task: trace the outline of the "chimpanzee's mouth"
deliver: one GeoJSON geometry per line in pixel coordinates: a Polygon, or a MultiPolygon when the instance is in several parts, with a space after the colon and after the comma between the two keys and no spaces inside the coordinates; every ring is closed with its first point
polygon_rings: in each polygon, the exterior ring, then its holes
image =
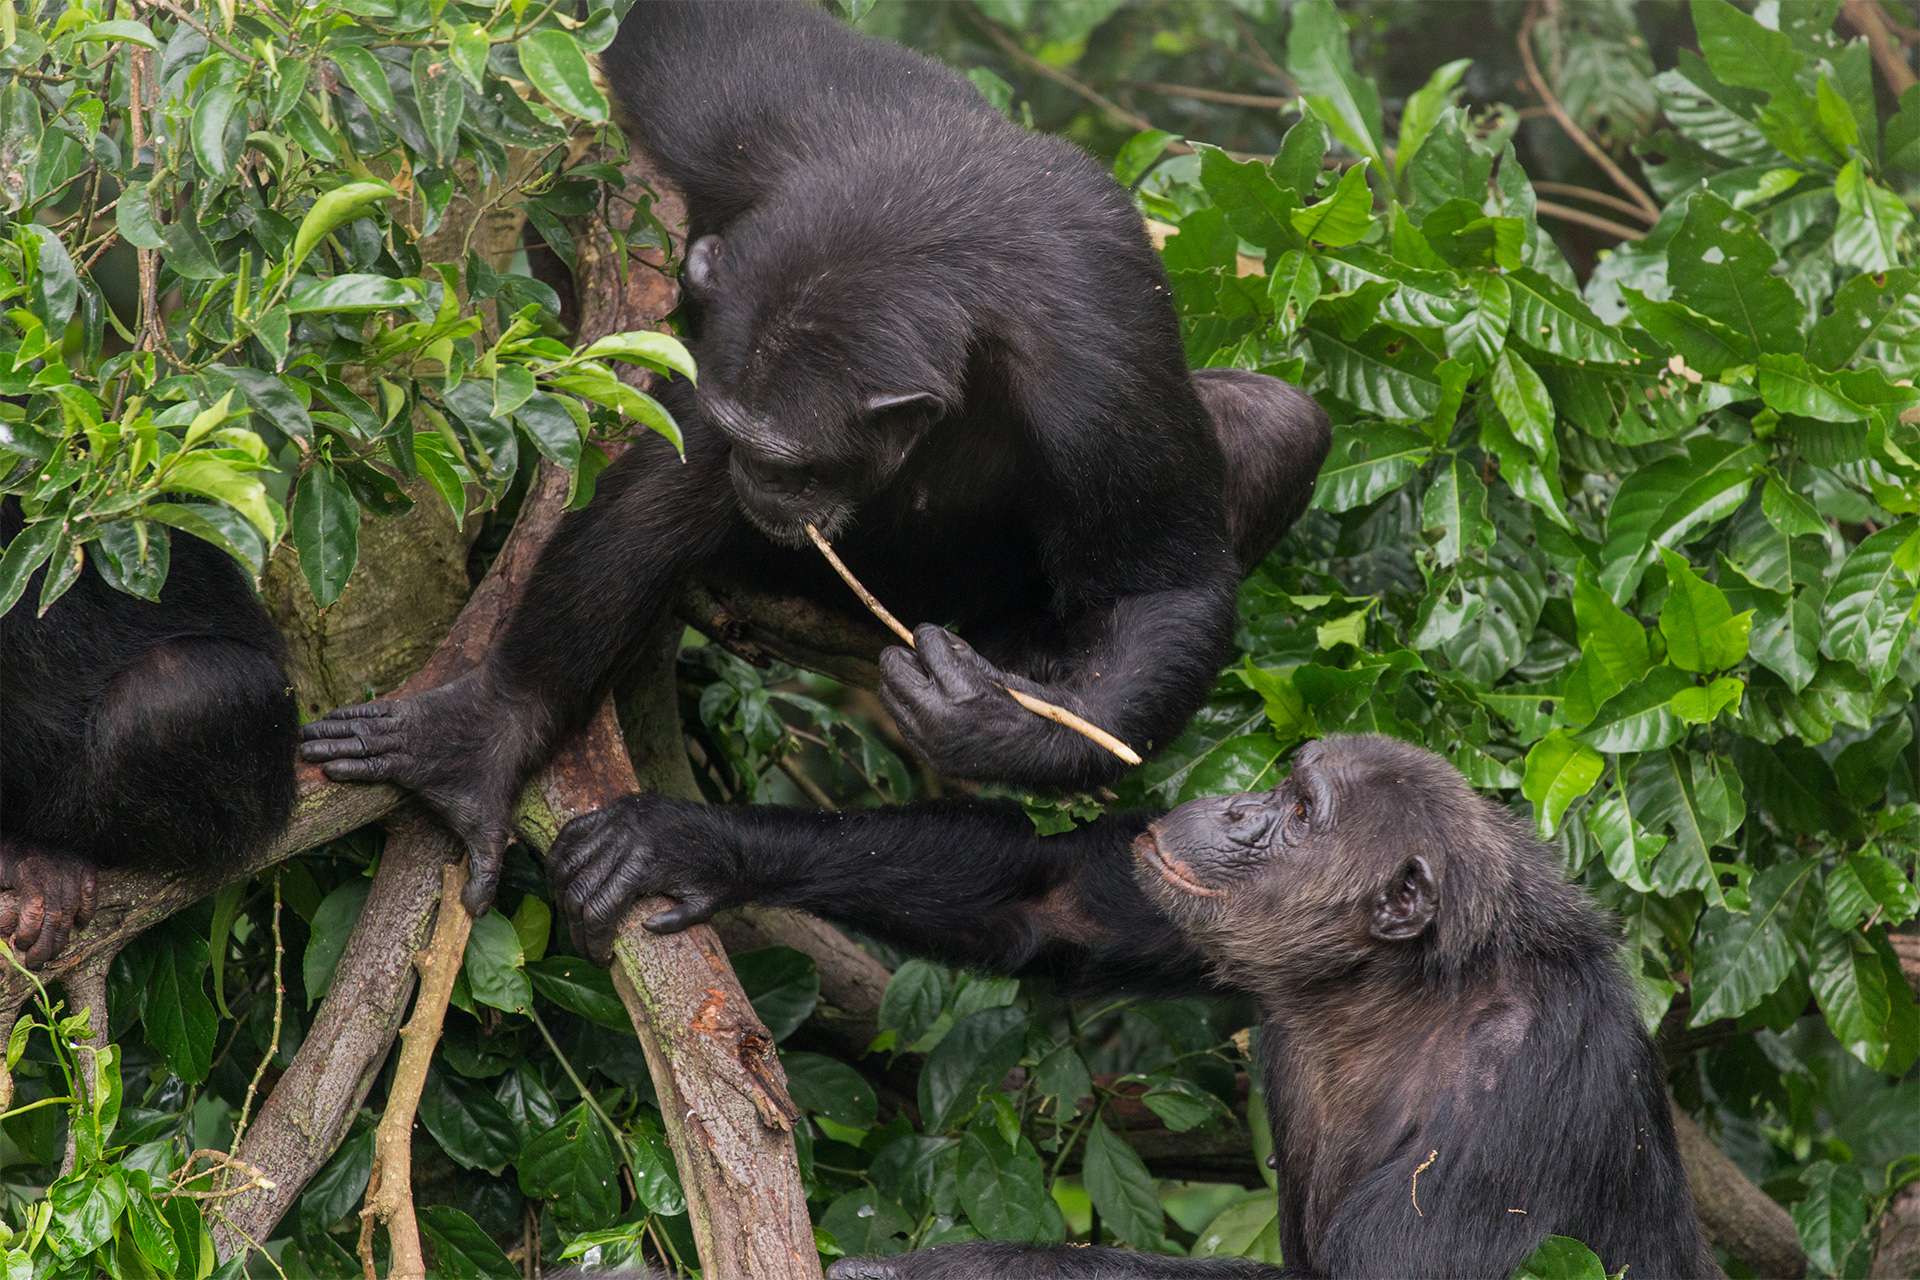
{"type": "Polygon", "coordinates": [[[1183,861],[1168,855],[1161,849],[1155,828],[1150,827],[1134,841],[1134,849],[1137,856],[1148,862],[1159,875],[1180,892],[1196,897],[1223,898],[1227,896],[1225,891],[1207,887],[1194,878],[1192,871],[1183,861]]]}

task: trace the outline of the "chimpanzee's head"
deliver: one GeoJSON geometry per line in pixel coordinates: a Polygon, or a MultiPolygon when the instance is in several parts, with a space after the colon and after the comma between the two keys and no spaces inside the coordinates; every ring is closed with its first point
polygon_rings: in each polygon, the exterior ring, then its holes
{"type": "Polygon", "coordinates": [[[968,348],[969,320],[952,293],[933,284],[927,261],[874,242],[874,210],[840,212],[832,202],[801,209],[785,202],[739,217],[723,236],[702,235],[687,251],[681,283],[696,312],[700,408],[731,443],[731,479],[747,517],[775,541],[803,546],[808,522],[832,536],[863,502],[887,486],[923,433],[959,403],[968,348]]]}
{"type": "Polygon", "coordinates": [[[1504,809],[1476,794],[1447,760],[1399,740],[1371,735],[1334,737],[1304,745],[1295,755],[1292,775],[1272,791],[1191,801],[1154,823],[1136,842],[1137,875],[1150,897],[1215,959],[1226,975],[1261,992],[1291,991],[1348,974],[1358,965],[1403,957],[1425,969],[1466,958],[1495,928],[1524,882],[1559,879],[1543,853],[1504,809]]]}

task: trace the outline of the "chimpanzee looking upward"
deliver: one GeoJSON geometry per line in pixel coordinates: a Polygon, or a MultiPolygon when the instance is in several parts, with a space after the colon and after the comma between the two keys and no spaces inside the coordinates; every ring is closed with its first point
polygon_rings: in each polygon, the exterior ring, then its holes
{"type": "MultiPolygon", "coordinates": [[[[42,570],[0,623],[0,887],[19,891],[16,902],[0,910],[0,935],[35,966],[51,958],[91,912],[99,866],[205,862],[236,856],[279,830],[292,806],[297,713],[282,665],[282,642],[258,598],[227,554],[182,532],[170,537],[170,565],[159,603],[140,600],[109,585],[92,564],[42,618],[35,615],[42,570]]],[[[9,544],[25,524],[17,499],[0,500],[0,533],[9,544]]]]}
{"type": "Polygon", "coordinates": [[[604,955],[627,908],[657,894],[679,900],[645,925],[670,932],[744,901],[800,907],[923,955],[1005,973],[1054,975],[1073,990],[1246,991],[1262,1006],[1260,1050],[1278,1163],[1283,1273],[1241,1261],[1184,1260],[1101,1249],[955,1245],[898,1257],[841,1261],[830,1274],[848,1280],[1039,1280],[1203,1277],[1507,1277],[1549,1233],[1582,1239],[1612,1272],[1663,1280],[1719,1274],[1700,1236],[1665,1100],[1662,1066],[1640,1024],[1609,924],[1512,814],[1474,792],[1445,760],[1393,738],[1337,737],[1300,748],[1291,777],[1271,792],[1194,801],[1167,814],[1112,815],[1073,832],[1041,839],[1017,807],[981,802],[845,813],[705,806],[639,795],[567,825],[548,862],[562,912],[589,954],[604,955]]]}
{"type": "Polygon", "coordinates": [[[961,78],[919,55],[861,35],[798,0],[712,3],[641,0],[603,59],[636,137],[686,195],[693,239],[683,270],[701,379],[666,391],[688,441],[684,467],[653,437],[635,446],[602,477],[594,503],[563,521],[496,647],[475,673],[416,697],[345,709],[306,727],[305,754],[338,780],[400,783],[425,797],[471,847],[470,909],[485,909],[496,885],[514,791],[589,714],[690,573],[705,569],[849,608],[848,593],[805,542],[804,525],[818,524],[879,597],[904,618],[955,621],[969,638],[923,626],[917,654],[897,647],[882,654],[883,696],[912,747],[944,774],[1041,786],[1090,786],[1111,780],[1121,765],[1098,745],[1023,710],[995,686],[1008,684],[1075,711],[1143,751],[1165,744],[1199,705],[1230,648],[1236,580],[1303,511],[1328,443],[1326,416],[1295,388],[1253,372],[1188,371],[1165,277],[1126,193],[1073,145],[1009,124],[961,78]]]}

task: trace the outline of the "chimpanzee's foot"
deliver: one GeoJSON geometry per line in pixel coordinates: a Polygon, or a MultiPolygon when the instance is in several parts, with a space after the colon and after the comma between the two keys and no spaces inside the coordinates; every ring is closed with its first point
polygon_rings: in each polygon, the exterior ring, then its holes
{"type": "Polygon", "coordinates": [[[54,851],[9,839],[0,839],[0,889],[14,891],[11,897],[0,898],[0,936],[29,967],[40,967],[60,952],[74,930],[88,922],[96,905],[97,875],[94,865],[77,855],[54,851]]]}

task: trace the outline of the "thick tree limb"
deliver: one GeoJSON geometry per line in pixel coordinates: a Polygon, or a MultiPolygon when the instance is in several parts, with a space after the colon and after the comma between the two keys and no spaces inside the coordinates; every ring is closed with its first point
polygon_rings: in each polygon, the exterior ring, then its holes
{"type": "Polygon", "coordinates": [[[1682,1160],[1687,1170],[1700,1217],[1709,1239],[1729,1251],[1760,1275],[1781,1280],[1794,1280],[1807,1272],[1808,1262],[1789,1214],[1783,1207],[1759,1188],[1724,1154],[1702,1128],[1678,1106],[1671,1109],[1682,1160]]]}

